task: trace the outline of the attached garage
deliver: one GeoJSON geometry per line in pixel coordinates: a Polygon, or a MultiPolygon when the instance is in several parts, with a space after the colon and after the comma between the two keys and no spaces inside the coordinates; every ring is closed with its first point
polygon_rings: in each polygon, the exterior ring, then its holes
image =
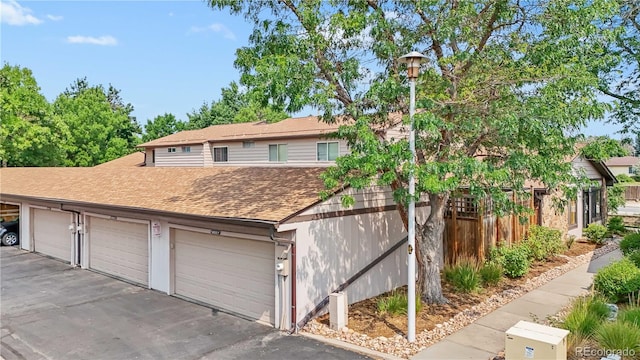
{"type": "Polygon", "coordinates": [[[72,236],[69,227],[72,222],[71,214],[67,212],[56,211],[34,208],[32,213],[33,229],[33,241],[34,251],[63,260],[67,262],[71,262],[72,252],[72,236]]]}
{"type": "Polygon", "coordinates": [[[96,270],[136,283],[148,286],[149,282],[149,222],[136,222],[92,216],[88,216],[89,254],[89,267],[96,270]]]}
{"type": "Polygon", "coordinates": [[[171,229],[171,237],[174,249],[173,258],[173,268],[174,294],[208,304],[217,308],[238,314],[270,324],[275,324],[275,245],[270,242],[220,236],[178,229],[171,229]]]}

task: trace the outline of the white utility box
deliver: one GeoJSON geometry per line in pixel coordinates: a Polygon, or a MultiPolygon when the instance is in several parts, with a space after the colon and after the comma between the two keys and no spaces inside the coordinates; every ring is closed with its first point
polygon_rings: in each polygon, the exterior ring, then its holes
{"type": "Polygon", "coordinates": [[[570,331],[551,327],[525,321],[519,321],[518,323],[506,331],[505,350],[505,360],[523,360],[527,359],[548,360],[567,360],[567,336],[570,331]]]}
{"type": "Polygon", "coordinates": [[[330,328],[336,330],[340,330],[348,325],[348,305],[347,294],[344,292],[337,292],[329,295],[329,306],[330,324],[330,328]]]}

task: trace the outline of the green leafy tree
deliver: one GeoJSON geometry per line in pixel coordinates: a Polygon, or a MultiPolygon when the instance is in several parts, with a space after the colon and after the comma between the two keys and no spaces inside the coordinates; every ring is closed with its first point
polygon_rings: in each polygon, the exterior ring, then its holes
{"type": "Polygon", "coordinates": [[[140,127],[132,116],[133,106],[122,101],[118,90],[111,86],[106,90],[102,85],[90,86],[85,78],[76,80],[72,85],[56,98],[53,104],[53,117],[65,123],[70,130],[65,146],[66,153],[65,166],[93,166],[122,156],[131,153],[139,142],[140,127]]]}
{"type": "Polygon", "coordinates": [[[635,156],[640,157],[640,131],[636,132],[634,148],[635,156]]]}
{"type": "Polygon", "coordinates": [[[276,122],[287,118],[288,114],[274,106],[262,102],[254,101],[250,94],[241,91],[237,83],[233,82],[228,87],[222,89],[222,95],[221,99],[217,101],[213,101],[210,105],[205,102],[199,109],[187,114],[189,120],[187,124],[187,129],[199,129],[213,125],[233,123],[261,121],[276,122]]]}
{"type": "Polygon", "coordinates": [[[67,131],[65,124],[51,117],[50,105],[44,96],[40,93],[40,89],[31,71],[27,68],[5,64],[0,71],[0,160],[4,166],[57,166],[62,163],[64,156],[62,147],[67,131]]]}
{"type": "Polygon", "coordinates": [[[616,106],[612,120],[623,125],[623,132],[633,132],[640,131],[640,3],[636,0],[615,0],[619,10],[618,15],[609,22],[605,22],[603,26],[616,35],[614,41],[602,39],[603,47],[607,49],[608,53],[616,57],[617,71],[612,71],[608,68],[600,69],[602,76],[601,91],[615,100],[616,106]]]}
{"type": "Polygon", "coordinates": [[[612,157],[621,157],[629,155],[628,152],[620,141],[611,138],[607,136],[599,136],[588,139],[587,143],[581,150],[581,154],[588,159],[599,161],[605,161],[612,157]]]}
{"type": "MultiPolygon", "coordinates": [[[[389,113],[407,113],[409,96],[405,68],[396,59],[411,50],[418,49],[429,58],[418,79],[417,95],[420,111],[416,116],[418,163],[415,169],[417,194],[427,196],[430,206],[430,215],[417,226],[418,289],[424,302],[445,303],[441,288],[439,261],[445,224],[444,215],[449,199],[463,188],[478,199],[491,198],[497,213],[524,211],[502,189],[509,188],[526,197],[525,180],[539,180],[551,188],[561,187],[570,193],[577,187],[562,186],[575,181],[565,157],[573,153],[578,129],[589,119],[602,118],[608,107],[597,100],[599,79],[591,69],[605,69],[611,60],[599,42],[609,34],[596,24],[608,21],[617,11],[615,4],[605,0],[582,1],[554,0],[543,2],[522,2],[510,0],[351,1],[288,0],[240,2],[232,0],[208,0],[210,6],[244,16],[255,25],[248,45],[238,50],[235,64],[242,74],[241,81],[253,98],[294,113],[309,105],[320,110],[327,122],[349,117],[353,122],[342,126],[337,135],[347,140],[352,153],[341,158],[324,175],[325,184],[332,189],[348,186],[359,189],[375,184],[391,186],[401,214],[406,225],[407,179],[411,168],[407,139],[387,139],[379,135],[388,127],[389,113]]],[[[343,197],[345,206],[353,203],[353,198],[343,197]]]]}
{"type": "Polygon", "coordinates": [[[153,120],[148,120],[144,127],[144,133],[141,141],[146,142],[166,136],[176,133],[185,129],[186,124],[178,119],[171,113],[165,113],[165,114],[156,116],[153,120]]]}

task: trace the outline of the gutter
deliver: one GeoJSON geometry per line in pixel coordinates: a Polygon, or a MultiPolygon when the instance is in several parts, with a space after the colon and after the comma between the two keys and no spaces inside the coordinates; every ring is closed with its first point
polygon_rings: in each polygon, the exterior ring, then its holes
{"type": "Polygon", "coordinates": [[[215,221],[220,223],[246,226],[250,223],[253,227],[268,228],[273,228],[279,222],[269,220],[225,217],[200,215],[196,214],[180,213],[162,210],[157,210],[145,208],[116,205],[109,205],[78,201],[71,201],[63,199],[37,197],[31,196],[7,194],[1,194],[4,200],[9,198],[27,202],[31,201],[50,202],[54,204],[85,207],[90,207],[95,209],[122,210],[147,214],[153,216],[181,218],[184,219],[206,221],[215,221]]]}

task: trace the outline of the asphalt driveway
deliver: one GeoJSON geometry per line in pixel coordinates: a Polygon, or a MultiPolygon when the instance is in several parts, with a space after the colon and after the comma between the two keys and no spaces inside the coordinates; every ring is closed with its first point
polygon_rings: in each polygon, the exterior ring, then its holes
{"type": "Polygon", "coordinates": [[[35,254],[25,252],[14,247],[2,247],[0,261],[1,268],[0,313],[1,332],[0,355],[7,360],[18,359],[272,359],[367,359],[364,356],[298,336],[287,336],[269,327],[222,313],[157,292],[132,285],[89,271],[71,268],[63,263],[35,254]]]}

